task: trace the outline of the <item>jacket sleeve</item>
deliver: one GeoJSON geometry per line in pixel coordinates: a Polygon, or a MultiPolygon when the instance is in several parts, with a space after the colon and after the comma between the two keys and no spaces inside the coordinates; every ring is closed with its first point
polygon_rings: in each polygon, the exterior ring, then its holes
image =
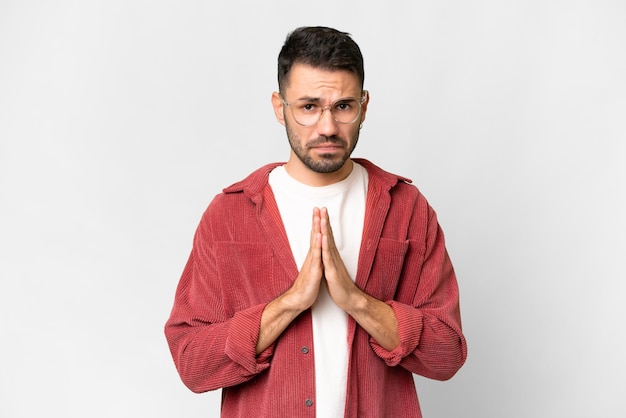
{"type": "Polygon", "coordinates": [[[467,356],[467,345],[461,326],[458,285],[453,267],[445,246],[444,235],[437,221],[435,212],[426,204],[426,222],[420,227],[418,221],[411,229],[424,232],[409,233],[409,249],[405,258],[402,277],[394,300],[387,301],[396,314],[400,341],[400,345],[390,352],[386,350],[370,337],[370,343],[375,353],[390,366],[400,365],[413,373],[437,380],[448,380],[463,366],[467,356]]]}
{"type": "Polygon", "coordinates": [[[221,287],[221,278],[217,272],[215,247],[211,235],[211,230],[206,212],[195,234],[192,250],[178,285],[172,310],[164,331],[177,370],[184,384],[194,392],[203,392],[235,385],[250,380],[267,368],[274,348],[273,344],[257,357],[256,350],[261,317],[265,304],[258,304],[239,311],[231,315],[223,301],[221,287]]]}

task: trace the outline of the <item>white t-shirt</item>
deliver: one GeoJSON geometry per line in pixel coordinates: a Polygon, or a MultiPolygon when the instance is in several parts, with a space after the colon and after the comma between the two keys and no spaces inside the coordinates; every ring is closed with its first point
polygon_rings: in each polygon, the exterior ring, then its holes
{"type": "MultiPolygon", "coordinates": [[[[291,249],[297,266],[301,268],[310,246],[310,234],[312,226],[313,207],[327,207],[335,242],[348,272],[354,281],[356,275],[364,221],[368,177],[366,169],[354,162],[353,169],[350,175],[342,181],[328,186],[316,187],[305,185],[292,178],[282,166],[277,167],[270,173],[269,180],[284,224],[291,249]]],[[[316,409],[318,417],[344,417],[347,380],[348,348],[347,343],[347,314],[334,303],[324,284],[312,309],[315,362],[316,390],[316,409]]]]}

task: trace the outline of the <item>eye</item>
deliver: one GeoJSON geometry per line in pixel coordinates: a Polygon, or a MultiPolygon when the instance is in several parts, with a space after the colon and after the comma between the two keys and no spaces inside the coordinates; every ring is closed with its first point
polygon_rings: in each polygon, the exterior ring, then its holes
{"type": "Polygon", "coordinates": [[[342,112],[349,111],[352,109],[353,105],[352,101],[343,101],[345,102],[340,102],[335,104],[334,109],[342,112]]]}
{"type": "Polygon", "coordinates": [[[306,112],[316,112],[317,108],[317,107],[315,104],[311,103],[304,103],[299,106],[299,107],[301,111],[306,112]]]}

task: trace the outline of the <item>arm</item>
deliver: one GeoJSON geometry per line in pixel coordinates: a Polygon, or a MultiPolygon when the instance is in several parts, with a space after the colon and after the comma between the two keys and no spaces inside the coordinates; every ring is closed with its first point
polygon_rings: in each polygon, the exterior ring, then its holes
{"type": "Polygon", "coordinates": [[[391,366],[399,365],[414,373],[433,379],[444,380],[451,378],[464,363],[467,355],[467,347],[461,326],[458,287],[454,270],[445,247],[444,235],[437,221],[436,214],[422,199],[421,205],[426,208],[423,216],[414,215],[415,218],[408,230],[409,243],[407,252],[404,257],[402,272],[394,299],[387,301],[396,314],[401,344],[394,350],[390,351],[374,340],[369,341],[376,354],[391,366]]]}
{"type": "Polygon", "coordinates": [[[325,277],[331,296],[337,305],[345,311],[373,338],[383,347],[391,351],[400,343],[397,320],[394,310],[387,304],[369,295],[358,288],[350,277],[335,245],[329,218],[326,208],[316,209],[314,211],[314,216],[319,217],[320,221],[322,237],[322,257],[325,277]]]}
{"type": "Polygon", "coordinates": [[[303,311],[311,306],[316,300],[322,278],[326,279],[332,299],[350,315],[374,338],[384,347],[390,350],[396,347],[399,343],[397,323],[394,311],[391,307],[360,290],[349,276],[334,242],[327,209],[314,208],[310,241],[310,248],[299,275],[291,288],[266,306],[263,313],[256,352],[260,353],[273,343],[293,320],[303,311]]]}
{"type": "Polygon", "coordinates": [[[178,286],[173,309],[164,329],[175,364],[183,382],[194,392],[202,392],[239,384],[250,380],[269,367],[276,340],[300,313],[310,307],[317,297],[322,276],[321,255],[321,235],[319,231],[319,220],[314,220],[311,235],[311,248],[302,269],[291,287],[277,296],[272,294],[270,303],[262,302],[273,292],[254,278],[254,274],[247,270],[248,264],[254,272],[261,271],[261,278],[272,274],[261,264],[272,255],[249,254],[240,242],[233,246],[233,254],[224,254],[224,247],[231,232],[214,232],[225,224],[236,225],[240,222],[222,222],[219,212],[210,207],[197,229],[192,251],[178,286]],[[242,295],[248,307],[242,310],[234,311],[242,302],[238,295],[242,295]],[[242,278],[240,274],[251,277],[242,278]]]}
{"type": "Polygon", "coordinates": [[[255,304],[244,310],[232,313],[222,295],[223,291],[217,264],[217,255],[211,237],[210,229],[203,219],[196,233],[193,248],[178,285],[172,310],[169,318],[165,325],[165,333],[174,362],[182,380],[189,389],[198,393],[238,384],[247,381],[269,367],[269,360],[272,354],[271,346],[260,356],[256,356],[255,347],[264,303],[255,304]]]}
{"type": "MultiPolygon", "coordinates": [[[[192,250],[177,287],[172,311],[165,325],[165,335],[177,370],[183,382],[194,392],[202,392],[236,385],[250,380],[268,368],[275,349],[271,344],[257,356],[256,348],[263,311],[268,302],[284,291],[282,286],[273,286],[275,275],[284,273],[274,269],[273,250],[267,243],[264,231],[257,222],[246,222],[251,218],[247,199],[243,194],[233,193],[217,195],[203,215],[194,237],[192,250]]],[[[288,279],[284,276],[279,276],[283,281],[288,279]]]]}
{"type": "MultiPolygon", "coordinates": [[[[466,360],[467,348],[461,329],[458,288],[454,271],[445,247],[444,237],[434,212],[422,196],[418,195],[410,212],[391,209],[386,222],[390,225],[407,225],[408,230],[393,227],[398,235],[390,235],[389,239],[398,243],[396,250],[400,265],[396,266],[399,276],[395,278],[396,289],[392,299],[382,301],[367,293],[367,287],[362,291],[350,280],[339,255],[334,246],[328,215],[322,208],[323,257],[326,280],[333,300],[351,315],[361,328],[369,334],[371,346],[375,353],[391,367],[400,365],[413,373],[439,380],[446,380],[453,376],[466,360]],[[399,251],[406,251],[403,258],[399,251]]],[[[377,279],[395,280],[377,268],[389,269],[391,260],[386,260],[373,269],[370,276],[376,276],[368,282],[373,284],[377,279]]]]}
{"type": "Polygon", "coordinates": [[[283,294],[267,304],[262,314],[258,340],[255,353],[260,354],[275,341],[297,316],[312,305],[318,297],[322,276],[321,247],[320,218],[314,214],[312,222],[310,241],[310,248],[301,270],[293,285],[283,294]]]}

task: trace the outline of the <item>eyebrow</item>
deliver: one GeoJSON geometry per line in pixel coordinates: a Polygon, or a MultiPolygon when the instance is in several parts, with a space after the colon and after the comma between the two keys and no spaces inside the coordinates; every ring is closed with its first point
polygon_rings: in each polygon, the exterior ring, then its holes
{"type": "MultiPolygon", "coordinates": [[[[304,96],[295,100],[302,101],[304,101],[312,103],[317,103],[321,102],[321,98],[317,97],[304,96]]],[[[359,100],[355,97],[347,96],[346,97],[342,97],[332,102],[333,103],[337,103],[343,101],[355,99],[359,100]]]]}
{"type": "Polygon", "coordinates": [[[296,100],[311,102],[319,102],[322,100],[318,97],[313,97],[306,96],[299,98],[296,100]]]}

